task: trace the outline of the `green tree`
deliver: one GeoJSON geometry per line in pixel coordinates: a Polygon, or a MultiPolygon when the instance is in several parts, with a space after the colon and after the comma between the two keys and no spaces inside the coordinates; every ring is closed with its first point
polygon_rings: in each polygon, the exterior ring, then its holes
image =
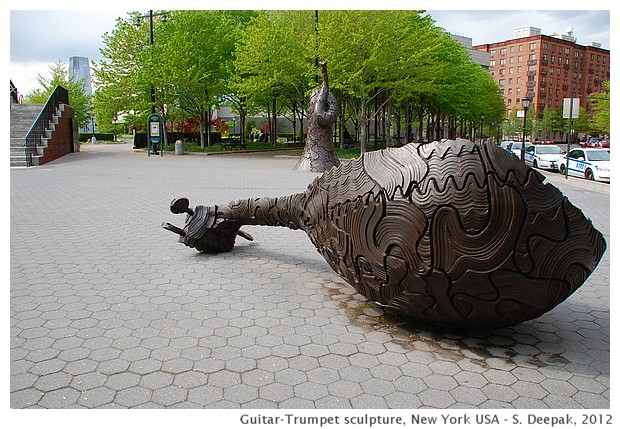
{"type": "MultiPolygon", "coordinates": [[[[127,113],[126,120],[128,125],[140,129],[146,126],[147,116],[150,112],[150,89],[153,83],[145,76],[145,67],[143,56],[148,47],[149,39],[149,25],[136,25],[137,12],[131,12],[124,18],[117,18],[115,27],[110,33],[106,32],[102,37],[104,45],[100,52],[106,59],[93,65],[93,80],[95,88],[94,106],[98,116],[109,118],[120,112],[127,113]]],[[[160,24],[158,19],[154,24],[160,24]]],[[[153,27],[158,30],[159,25],[153,27]]]]}
{"type": "Polygon", "coordinates": [[[40,86],[28,92],[25,97],[26,102],[34,104],[45,104],[57,86],[61,86],[68,90],[69,96],[69,104],[74,109],[76,121],[80,127],[84,127],[90,121],[92,114],[92,97],[86,93],[83,79],[69,78],[67,65],[59,60],[54,64],[49,66],[49,77],[45,77],[39,74],[37,76],[37,81],[40,86]]]}
{"type": "Polygon", "coordinates": [[[609,134],[610,132],[610,81],[606,81],[601,83],[602,91],[600,92],[590,94],[590,102],[592,105],[592,120],[591,122],[593,130],[597,131],[597,132],[609,134]]]}
{"type": "MultiPolygon", "coordinates": [[[[275,118],[278,111],[290,111],[302,119],[309,92],[316,84],[314,78],[317,72],[314,66],[314,60],[316,56],[316,40],[314,30],[314,14],[310,11],[288,10],[290,11],[261,11],[244,30],[237,44],[235,54],[234,70],[238,78],[237,90],[247,98],[253,98],[256,103],[267,107],[273,116],[270,123],[275,126],[275,118]]],[[[272,129],[270,135],[275,143],[276,131],[272,129]]]]}
{"type": "Polygon", "coordinates": [[[548,138],[556,133],[564,131],[564,121],[562,117],[562,113],[556,109],[546,108],[543,113],[543,116],[541,120],[541,128],[548,138]]]}
{"type": "Polygon", "coordinates": [[[235,44],[241,27],[253,14],[247,11],[207,10],[197,11],[174,11],[169,13],[167,24],[161,28],[160,39],[153,49],[153,80],[156,88],[167,88],[162,98],[169,104],[176,106],[199,119],[201,134],[201,146],[205,146],[204,135],[208,138],[207,127],[211,120],[210,116],[212,107],[217,106],[229,92],[229,64],[233,59],[235,44]]]}

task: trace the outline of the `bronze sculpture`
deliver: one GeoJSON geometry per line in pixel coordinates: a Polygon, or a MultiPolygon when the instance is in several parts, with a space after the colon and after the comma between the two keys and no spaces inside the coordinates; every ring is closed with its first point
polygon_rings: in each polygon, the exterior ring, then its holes
{"type": "Polygon", "coordinates": [[[340,165],[340,160],[337,158],[333,144],[333,134],[332,127],[336,120],[337,116],[337,105],[336,98],[329,90],[326,62],[321,63],[322,68],[323,82],[322,87],[314,91],[310,98],[310,104],[307,137],[306,143],[302,154],[294,169],[299,171],[320,172],[324,172],[335,166],[340,165]]]}
{"type": "Polygon", "coordinates": [[[606,248],[604,237],[579,210],[555,187],[543,183],[544,176],[519,162],[517,158],[492,144],[476,144],[466,140],[413,144],[369,153],[331,169],[314,180],[305,192],[284,197],[240,200],[221,206],[189,208],[189,201],[184,198],[173,201],[171,212],[188,214],[184,229],[165,223],[164,227],[180,235],[180,242],[203,252],[214,253],[232,250],[237,235],[253,238],[239,229],[244,225],[284,226],[304,230],[332,268],[359,292],[371,300],[422,322],[461,327],[499,327],[513,325],[539,316],[563,301],[582,285],[598,264],[606,248]]]}

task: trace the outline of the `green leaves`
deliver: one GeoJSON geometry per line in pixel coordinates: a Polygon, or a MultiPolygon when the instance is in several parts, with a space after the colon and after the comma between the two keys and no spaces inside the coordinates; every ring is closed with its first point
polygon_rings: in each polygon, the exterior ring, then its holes
{"type": "Polygon", "coordinates": [[[49,78],[38,74],[37,81],[42,88],[36,88],[26,94],[26,98],[29,103],[38,104],[45,104],[57,85],[59,85],[67,89],[69,93],[69,101],[75,112],[75,117],[79,126],[83,127],[88,123],[91,117],[92,107],[92,96],[85,94],[84,82],[73,77],[69,78],[67,65],[59,60],[49,67],[49,78]]]}

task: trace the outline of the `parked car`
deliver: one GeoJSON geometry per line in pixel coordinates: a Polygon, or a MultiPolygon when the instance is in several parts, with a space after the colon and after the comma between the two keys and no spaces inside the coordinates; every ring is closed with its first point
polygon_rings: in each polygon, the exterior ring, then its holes
{"type": "Polygon", "coordinates": [[[602,139],[593,137],[591,137],[586,140],[581,142],[580,141],[580,146],[586,148],[598,148],[603,147],[602,144],[602,139]]]}
{"type": "Polygon", "coordinates": [[[591,180],[610,182],[610,167],[611,169],[610,153],[607,149],[591,148],[581,148],[571,150],[567,155],[560,160],[560,172],[565,174],[568,164],[568,174],[573,176],[582,177],[591,180]]]}
{"type": "MultiPolygon", "coordinates": [[[[511,152],[520,159],[521,157],[521,152],[522,142],[512,142],[512,143],[509,147],[509,151],[511,152]]],[[[528,147],[532,145],[529,141],[525,143],[525,148],[527,149],[528,147]]]]}
{"type": "Polygon", "coordinates": [[[499,147],[503,149],[508,151],[510,146],[510,145],[514,143],[514,141],[510,140],[506,140],[508,141],[502,141],[499,145],[499,147]]]}
{"type": "Polygon", "coordinates": [[[555,145],[546,144],[544,145],[531,145],[526,148],[525,153],[524,160],[526,164],[538,168],[553,170],[559,170],[559,162],[565,153],[559,146],[555,145]]]}

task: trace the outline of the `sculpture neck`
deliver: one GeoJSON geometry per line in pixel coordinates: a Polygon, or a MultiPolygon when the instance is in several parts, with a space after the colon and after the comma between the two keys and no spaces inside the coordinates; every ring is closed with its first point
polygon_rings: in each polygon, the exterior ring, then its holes
{"type": "Polygon", "coordinates": [[[226,216],[239,221],[244,225],[283,226],[293,229],[303,229],[303,223],[304,213],[303,206],[304,194],[294,194],[294,195],[282,197],[267,197],[233,201],[228,206],[230,214],[226,213],[226,216]]]}

